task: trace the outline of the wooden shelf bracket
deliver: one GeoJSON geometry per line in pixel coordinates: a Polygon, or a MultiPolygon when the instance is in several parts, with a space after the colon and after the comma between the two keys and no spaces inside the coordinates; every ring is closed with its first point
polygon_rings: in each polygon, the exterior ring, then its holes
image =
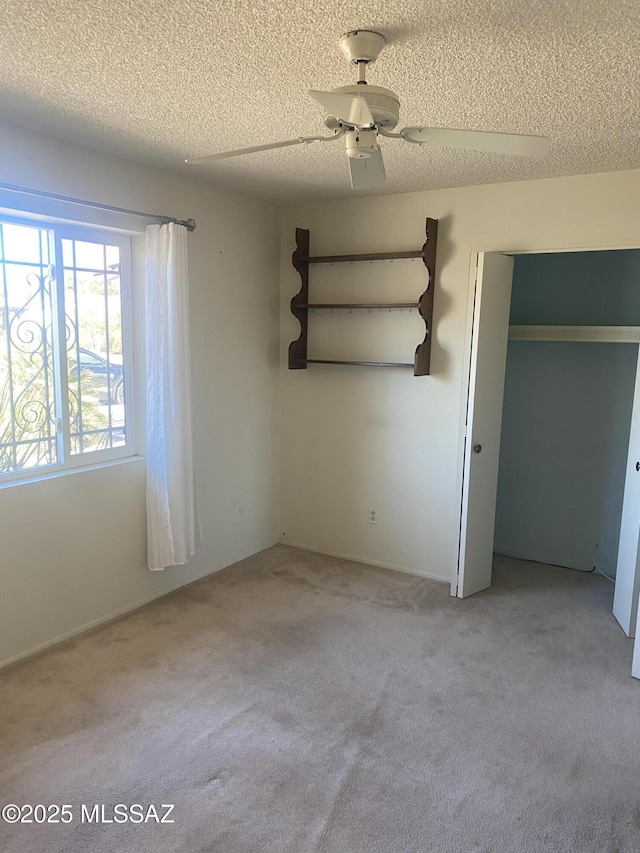
{"type": "Polygon", "coordinates": [[[422,248],[421,257],[427,270],[428,278],[427,287],[419,299],[419,312],[425,322],[425,338],[416,348],[414,360],[414,376],[429,375],[430,369],[433,317],[435,270],[438,220],[426,218],[426,240],[422,248]]]}
{"type": "Polygon", "coordinates": [[[299,291],[291,300],[290,305],[293,315],[298,319],[301,328],[299,337],[289,345],[288,358],[289,369],[306,369],[308,322],[308,309],[305,307],[308,303],[309,276],[308,271],[309,263],[308,259],[309,253],[309,230],[296,228],[296,248],[292,255],[292,264],[301,277],[301,287],[299,291]]]}

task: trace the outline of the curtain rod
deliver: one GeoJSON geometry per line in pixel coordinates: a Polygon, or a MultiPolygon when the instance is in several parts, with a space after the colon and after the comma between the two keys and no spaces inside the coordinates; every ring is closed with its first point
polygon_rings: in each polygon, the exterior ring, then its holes
{"type": "Polygon", "coordinates": [[[134,216],[157,219],[162,224],[167,224],[172,223],[184,226],[187,230],[191,232],[195,230],[196,224],[194,219],[181,220],[171,217],[133,210],[84,200],[52,193],[45,192],[0,182],[0,190],[3,190],[55,200],[82,206],[86,206],[95,209],[119,213],[134,216]]]}

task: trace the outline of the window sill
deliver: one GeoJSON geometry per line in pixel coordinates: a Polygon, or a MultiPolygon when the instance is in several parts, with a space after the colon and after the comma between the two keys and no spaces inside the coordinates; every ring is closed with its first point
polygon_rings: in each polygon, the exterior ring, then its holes
{"type": "Polygon", "coordinates": [[[72,475],[77,475],[105,468],[109,468],[117,466],[135,463],[144,463],[146,457],[141,455],[134,455],[87,465],[59,469],[52,471],[42,472],[29,476],[25,476],[5,481],[0,481],[0,491],[6,489],[23,485],[35,483],[47,480],[57,479],[61,477],[72,475]]]}

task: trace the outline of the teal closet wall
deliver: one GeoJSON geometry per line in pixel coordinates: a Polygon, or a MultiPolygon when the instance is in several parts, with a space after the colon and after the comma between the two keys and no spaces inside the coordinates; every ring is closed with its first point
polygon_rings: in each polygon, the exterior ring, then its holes
{"type": "Polygon", "coordinates": [[[640,250],[621,250],[617,251],[523,255],[515,257],[510,323],[529,325],[640,325],[640,250]]]}

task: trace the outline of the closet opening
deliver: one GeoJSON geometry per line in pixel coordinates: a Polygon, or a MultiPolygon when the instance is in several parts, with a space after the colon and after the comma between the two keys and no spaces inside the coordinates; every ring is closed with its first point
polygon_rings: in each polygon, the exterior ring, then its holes
{"type": "MultiPolygon", "coordinates": [[[[640,516],[640,471],[632,471],[638,478],[638,498],[633,495],[635,483],[629,470],[634,451],[640,460],[640,403],[637,378],[640,332],[640,249],[517,255],[514,259],[499,458],[494,539],[494,554],[563,567],[575,571],[603,573],[615,584],[617,575],[636,569],[640,516]],[[630,503],[634,503],[637,517],[633,518],[630,503]]],[[[626,632],[632,637],[636,621],[625,604],[622,614],[614,612],[626,632]]]]}

